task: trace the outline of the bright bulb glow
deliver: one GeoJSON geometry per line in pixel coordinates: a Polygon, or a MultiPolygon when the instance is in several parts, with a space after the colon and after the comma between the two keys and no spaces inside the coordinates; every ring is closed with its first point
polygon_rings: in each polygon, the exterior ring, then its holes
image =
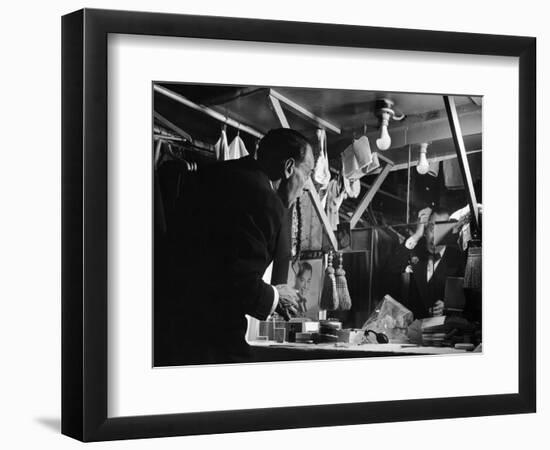
{"type": "Polygon", "coordinates": [[[420,153],[418,163],[416,168],[418,173],[422,175],[425,175],[429,170],[429,163],[427,157],[427,150],[428,144],[426,143],[422,143],[420,149],[420,153]]]}
{"type": "Polygon", "coordinates": [[[380,138],[376,140],[376,144],[379,150],[383,151],[389,149],[391,145],[391,138],[388,132],[388,126],[390,117],[389,113],[384,112],[382,115],[382,119],[381,130],[380,138]]]}

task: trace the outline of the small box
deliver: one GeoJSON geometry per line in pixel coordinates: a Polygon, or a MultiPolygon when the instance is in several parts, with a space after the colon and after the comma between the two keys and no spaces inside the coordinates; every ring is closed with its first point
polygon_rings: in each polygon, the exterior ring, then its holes
{"type": "Polygon", "coordinates": [[[259,330],[259,336],[265,336],[269,340],[275,340],[275,328],[286,328],[286,323],[288,322],[282,321],[277,321],[269,320],[267,321],[260,321],[259,330]]]}
{"type": "Polygon", "coordinates": [[[274,340],[279,343],[284,343],[287,339],[287,329],[283,327],[284,328],[275,328],[274,331],[274,340]]]}
{"type": "Polygon", "coordinates": [[[355,344],[360,344],[363,342],[364,334],[364,330],[358,329],[343,329],[337,331],[338,342],[344,343],[355,344]]]}
{"type": "Polygon", "coordinates": [[[296,319],[292,318],[289,322],[286,322],[286,326],[288,331],[293,331],[297,333],[300,332],[319,332],[319,322],[297,318],[296,319]]]}
{"type": "Polygon", "coordinates": [[[302,323],[302,331],[304,332],[317,333],[319,332],[319,322],[315,321],[307,321],[302,323]]]}
{"type": "Polygon", "coordinates": [[[271,321],[260,321],[259,328],[259,337],[264,337],[268,340],[273,340],[273,325],[271,321]]]}
{"type": "Polygon", "coordinates": [[[304,332],[298,332],[300,333],[296,333],[296,337],[295,339],[296,343],[313,343],[313,338],[312,333],[304,332]]]}

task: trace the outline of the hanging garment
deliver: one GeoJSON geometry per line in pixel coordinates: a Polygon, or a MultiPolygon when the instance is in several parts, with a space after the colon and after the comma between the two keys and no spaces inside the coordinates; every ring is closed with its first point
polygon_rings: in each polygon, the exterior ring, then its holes
{"type": "Polygon", "coordinates": [[[330,181],[327,191],[326,210],[328,220],[332,229],[336,230],[339,223],[339,210],[343,201],[346,196],[346,192],[338,177],[330,181]]]}
{"type": "Polygon", "coordinates": [[[327,187],[330,181],[330,174],[327,149],[327,144],[326,131],[323,129],[318,129],[316,134],[317,134],[319,149],[319,155],[316,162],[313,174],[313,179],[316,183],[320,185],[322,189],[327,187]]]}
{"type": "Polygon", "coordinates": [[[214,147],[217,161],[224,161],[229,159],[229,148],[225,128],[221,130],[221,135],[214,147]]]}
{"type": "Polygon", "coordinates": [[[235,159],[239,159],[249,155],[249,154],[242,139],[237,135],[233,140],[229,146],[228,151],[228,158],[232,160],[235,159]]]}
{"type": "Polygon", "coordinates": [[[351,180],[343,176],[343,181],[344,189],[348,197],[352,198],[356,198],[359,196],[361,187],[359,179],[355,179],[351,180]]]}
{"type": "Polygon", "coordinates": [[[440,161],[439,163],[439,161],[435,162],[429,162],[429,168],[427,174],[433,177],[437,178],[439,174],[440,161]]]}
{"type": "Polygon", "coordinates": [[[343,185],[348,197],[355,198],[359,195],[360,189],[360,185],[359,178],[364,175],[360,169],[351,145],[341,154],[342,162],[342,169],[343,185]]]}

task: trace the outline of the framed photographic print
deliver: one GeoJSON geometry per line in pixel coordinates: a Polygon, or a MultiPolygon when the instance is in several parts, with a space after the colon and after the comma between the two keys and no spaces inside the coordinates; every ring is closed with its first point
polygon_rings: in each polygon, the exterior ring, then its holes
{"type": "Polygon", "coordinates": [[[535,38],[322,24],[84,9],[62,17],[63,175],[62,433],[84,441],[90,441],[533,412],[535,408],[535,127],[535,38]],[[375,386],[365,374],[378,374],[375,386]],[[350,382],[330,384],[345,377],[350,382]]]}

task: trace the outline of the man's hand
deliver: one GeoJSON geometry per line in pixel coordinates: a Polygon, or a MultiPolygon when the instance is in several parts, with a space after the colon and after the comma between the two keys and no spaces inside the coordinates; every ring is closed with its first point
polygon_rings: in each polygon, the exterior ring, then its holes
{"type": "Polygon", "coordinates": [[[427,223],[432,212],[432,208],[427,207],[419,211],[418,216],[418,221],[415,233],[408,238],[405,243],[405,247],[410,250],[414,249],[420,239],[424,233],[424,227],[426,223],[427,223]]]}
{"type": "Polygon", "coordinates": [[[418,215],[418,219],[420,223],[425,224],[427,223],[429,219],[432,212],[432,209],[429,207],[427,207],[419,211],[418,215]]]}
{"type": "Polygon", "coordinates": [[[292,317],[297,315],[299,310],[298,303],[298,294],[296,290],[287,285],[277,285],[276,288],[279,294],[279,301],[275,311],[283,317],[287,322],[292,317]]]}
{"type": "Polygon", "coordinates": [[[445,304],[444,303],[442,300],[437,300],[434,304],[433,308],[432,309],[432,316],[436,317],[437,316],[442,316],[443,314],[445,304]]]}

